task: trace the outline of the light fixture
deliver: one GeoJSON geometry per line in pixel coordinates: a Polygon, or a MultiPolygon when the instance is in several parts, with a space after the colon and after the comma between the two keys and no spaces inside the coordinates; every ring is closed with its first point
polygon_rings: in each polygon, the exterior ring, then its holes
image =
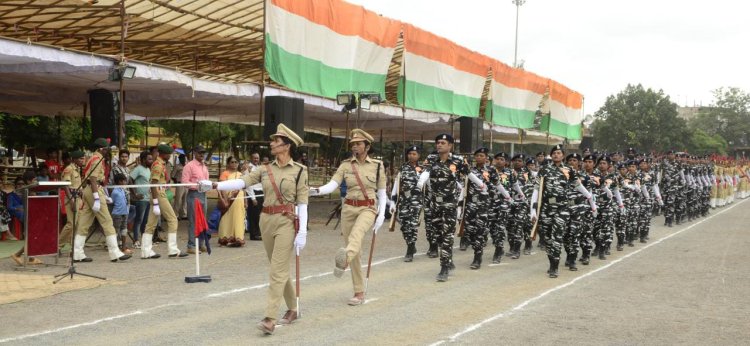
{"type": "Polygon", "coordinates": [[[346,105],[350,104],[352,99],[354,99],[354,95],[349,93],[339,93],[341,94],[337,94],[337,98],[336,98],[338,106],[339,105],[346,105]]]}
{"type": "Polygon", "coordinates": [[[359,92],[360,100],[360,107],[364,109],[369,110],[371,106],[371,105],[375,105],[381,103],[381,98],[379,93],[373,92],[361,92],[360,94],[359,92]]]}
{"type": "Polygon", "coordinates": [[[131,79],[135,77],[136,67],[124,64],[111,68],[108,79],[111,81],[119,81],[123,79],[131,79]]]}

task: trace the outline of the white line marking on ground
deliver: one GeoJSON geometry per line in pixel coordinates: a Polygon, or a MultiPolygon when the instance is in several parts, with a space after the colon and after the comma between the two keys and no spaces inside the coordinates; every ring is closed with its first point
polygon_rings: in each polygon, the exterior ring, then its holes
{"type": "Polygon", "coordinates": [[[379,298],[368,298],[364,301],[363,305],[366,304],[367,304],[371,302],[379,300],[379,298]]]}
{"type": "MultiPolygon", "coordinates": [[[[207,299],[213,298],[217,298],[244,292],[252,290],[265,288],[270,285],[266,283],[257,285],[238,288],[226,291],[208,294],[200,298],[188,300],[178,303],[174,303],[166,304],[135,311],[78,324],[22,335],[0,339],[0,343],[6,343],[65,331],[94,325],[102,323],[148,313],[158,310],[165,307],[174,306],[180,306],[190,304],[207,299]]],[[[309,279],[332,275],[333,272],[325,272],[314,275],[310,275],[300,279],[301,282],[309,279]]],[[[372,266],[383,264],[393,260],[403,258],[403,256],[397,256],[373,262],[372,266]]],[[[425,254],[414,254],[418,256],[425,254]]],[[[366,268],[367,264],[361,267],[366,268]]],[[[370,300],[376,300],[376,298],[370,300]]]]}
{"type": "Polygon", "coordinates": [[[491,264],[487,265],[490,267],[499,266],[506,265],[509,263],[500,263],[498,264],[491,264]]]}
{"type": "Polygon", "coordinates": [[[606,269],[630,257],[639,253],[644,250],[656,245],[670,238],[688,230],[730,210],[748,200],[746,199],[733,205],[704,219],[675,232],[665,236],[639,249],[629,253],[603,266],[585,274],[575,278],[568,282],[552,288],[515,306],[509,310],[500,313],[468,327],[461,331],[452,335],[447,338],[436,342],[429,346],[439,345],[447,341],[454,342],[459,338],[464,335],[480,328],[491,322],[510,315],[518,311],[550,294],[570,286],[581,280],[606,269]]]}

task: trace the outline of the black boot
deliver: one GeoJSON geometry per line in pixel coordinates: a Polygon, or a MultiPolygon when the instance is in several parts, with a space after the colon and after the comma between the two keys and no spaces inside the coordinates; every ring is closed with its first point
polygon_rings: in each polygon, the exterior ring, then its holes
{"type": "Polygon", "coordinates": [[[588,249],[584,249],[583,248],[581,261],[583,265],[589,265],[590,261],[590,249],[586,248],[588,249]]]}
{"type": "Polygon", "coordinates": [[[475,270],[480,268],[482,260],[482,254],[480,253],[475,253],[474,255],[474,259],[471,265],[470,264],[470,269],[474,269],[475,270]]]}
{"type": "Polygon", "coordinates": [[[520,256],[520,252],[521,242],[515,242],[513,245],[512,250],[512,254],[511,258],[514,259],[518,259],[520,256]]]}
{"type": "Polygon", "coordinates": [[[569,268],[570,271],[577,271],[578,269],[576,265],[577,253],[573,253],[569,255],[570,259],[570,263],[569,268]]]}
{"type": "Polygon", "coordinates": [[[566,259],[564,263],[565,268],[570,266],[571,256],[570,254],[566,254],[566,259]]]}
{"type": "Polygon", "coordinates": [[[413,244],[408,244],[406,254],[404,258],[404,262],[412,262],[413,260],[413,256],[416,252],[416,249],[415,244],[411,243],[413,244]]]}
{"type": "Polygon", "coordinates": [[[468,240],[466,236],[462,236],[464,237],[461,237],[459,248],[460,251],[466,251],[468,247],[468,240]]]}
{"type": "Polygon", "coordinates": [[[606,260],[605,253],[606,255],[606,245],[603,245],[599,248],[598,257],[601,260],[606,260]]]}
{"type": "Polygon", "coordinates": [[[558,273],[559,259],[555,260],[550,257],[547,258],[549,258],[550,266],[548,273],[549,278],[556,278],[558,277],[558,273]]]}
{"type": "Polygon", "coordinates": [[[635,234],[629,234],[627,238],[627,245],[630,247],[634,247],[634,242],[635,234]]]}
{"type": "Polygon", "coordinates": [[[533,247],[533,243],[531,239],[526,239],[525,242],[524,251],[524,255],[531,255],[531,252],[533,247]]]}
{"type": "Polygon", "coordinates": [[[624,235],[622,234],[617,234],[617,251],[623,251],[624,241],[624,235]]]}
{"type": "Polygon", "coordinates": [[[496,246],[495,249],[495,251],[493,255],[492,263],[494,264],[498,264],[501,262],[502,256],[504,251],[502,246],[496,246]]]}
{"type": "Polygon", "coordinates": [[[611,255],[610,250],[610,244],[607,244],[604,248],[605,255],[611,255]]]}
{"type": "Polygon", "coordinates": [[[436,279],[436,281],[440,282],[444,282],[448,280],[449,267],[444,265],[442,267],[441,265],[441,270],[437,276],[436,279]]]}
{"type": "Polygon", "coordinates": [[[430,244],[429,250],[428,250],[427,254],[429,258],[436,258],[438,257],[437,248],[438,248],[437,244],[430,244]]]}
{"type": "Polygon", "coordinates": [[[665,225],[668,227],[672,227],[672,225],[673,221],[671,217],[669,217],[665,219],[665,225]]]}

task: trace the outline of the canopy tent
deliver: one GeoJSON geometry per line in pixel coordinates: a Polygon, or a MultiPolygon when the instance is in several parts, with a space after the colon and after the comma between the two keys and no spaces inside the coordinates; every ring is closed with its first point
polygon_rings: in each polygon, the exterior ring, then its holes
{"type": "MultiPolygon", "coordinates": [[[[286,0],[188,0],[179,2],[151,0],[102,0],[97,2],[76,0],[51,0],[43,1],[10,0],[0,3],[0,35],[9,39],[0,39],[0,100],[3,110],[21,114],[80,115],[89,89],[102,88],[114,91],[119,89],[119,83],[107,81],[108,71],[126,55],[128,64],[137,67],[135,78],[125,82],[125,111],[130,115],[158,118],[193,119],[194,110],[197,120],[224,121],[249,124],[260,124],[261,97],[277,95],[305,98],[305,130],[344,137],[346,117],[330,95],[316,95],[309,90],[289,90],[290,83],[283,86],[270,78],[263,67],[266,44],[263,34],[279,33],[265,26],[278,24],[266,22],[267,7],[277,5],[285,11],[298,11],[291,19],[306,18],[324,29],[325,37],[342,40],[326,30],[351,34],[338,22],[325,24],[319,15],[337,15],[310,6],[301,12],[293,7],[313,4],[311,0],[290,1],[286,0]]],[[[358,47],[376,44],[386,47],[378,56],[392,55],[389,62],[367,67],[370,62],[348,62],[356,66],[383,71],[385,102],[361,113],[359,125],[377,134],[381,129],[385,140],[410,140],[428,139],[439,132],[450,132],[457,116],[425,110],[403,109],[398,103],[398,86],[403,70],[404,42],[393,28],[400,25],[399,21],[375,18],[374,13],[338,0],[326,0],[314,2],[316,7],[351,10],[372,21],[386,20],[386,31],[374,38],[370,29],[358,34],[369,39],[358,43],[358,47]]],[[[485,140],[491,138],[496,142],[536,143],[559,142],[564,138],[524,129],[522,137],[517,129],[485,124],[485,140]]],[[[478,56],[480,61],[491,60],[457,46],[452,49],[466,56],[478,56]]],[[[490,89],[486,87],[480,98],[486,101],[490,89]]],[[[350,117],[350,127],[357,126],[353,113],[350,117]]],[[[304,52],[320,50],[313,46],[304,52]]]]}

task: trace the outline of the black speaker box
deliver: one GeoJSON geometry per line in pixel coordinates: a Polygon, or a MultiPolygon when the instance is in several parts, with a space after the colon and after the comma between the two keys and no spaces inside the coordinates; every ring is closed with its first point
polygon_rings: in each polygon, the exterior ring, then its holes
{"type": "Polygon", "coordinates": [[[483,118],[462,117],[458,119],[460,126],[460,153],[472,153],[477,149],[483,145],[483,118]]]}
{"type": "Polygon", "coordinates": [[[593,153],[594,149],[593,147],[594,143],[594,138],[590,136],[584,136],[582,139],[580,145],[579,143],[579,148],[581,151],[587,148],[591,150],[593,153]]]}
{"type": "Polygon", "coordinates": [[[270,135],[276,133],[277,125],[282,123],[304,139],[304,99],[281,96],[269,96],[265,98],[265,106],[263,138],[265,140],[269,139],[270,135]]]}
{"type": "Polygon", "coordinates": [[[119,103],[118,94],[104,89],[88,90],[89,96],[89,101],[91,118],[92,138],[111,138],[111,145],[120,146],[118,139],[118,133],[119,103]]]}

